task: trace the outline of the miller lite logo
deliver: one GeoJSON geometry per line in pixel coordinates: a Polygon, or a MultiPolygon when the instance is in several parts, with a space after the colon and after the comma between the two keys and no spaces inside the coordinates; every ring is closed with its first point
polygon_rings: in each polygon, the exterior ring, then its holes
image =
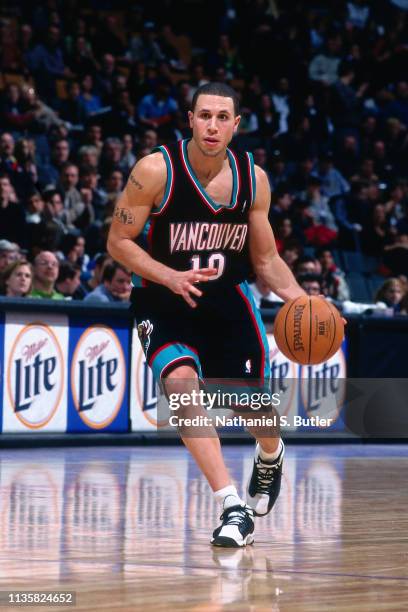
{"type": "Polygon", "coordinates": [[[308,417],[318,417],[322,419],[331,419],[331,426],[338,418],[344,402],[345,392],[346,366],[344,353],[342,347],[329,360],[317,365],[309,365],[301,367],[301,396],[304,409],[308,417]]]}
{"type": "Polygon", "coordinates": [[[96,325],[87,329],[80,338],[75,349],[71,366],[71,386],[74,403],[80,417],[87,425],[95,429],[100,429],[109,425],[115,418],[121,406],[124,395],[126,379],[126,369],[123,351],[117,336],[111,328],[103,325],[96,325]]]}
{"type": "MultiPolygon", "coordinates": [[[[274,336],[268,332],[267,336],[269,347],[269,356],[271,372],[271,394],[279,393],[280,399],[280,404],[276,409],[280,416],[289,416],[297,412],[298,365],[287,358],[279,349],[276,344],[274,336]]],[[[290,425],[284,429],[290,428],[290,425]]]]}
{"type": "Polygon", "coordinates": [[[59,342],[53,331],[45,324],[37,322],[23,327],[18,334],[9,355],[7,373],[7,384],[10,403],[16,417],[26,426],[31,429],[41,428],[51,420],[60,403],[64,385],[64,365],[63,356],[59,342]]]}

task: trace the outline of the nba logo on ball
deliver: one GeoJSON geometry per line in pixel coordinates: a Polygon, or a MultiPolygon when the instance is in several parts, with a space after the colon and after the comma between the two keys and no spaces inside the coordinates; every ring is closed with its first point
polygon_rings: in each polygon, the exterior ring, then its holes
{"type": "Polygon", "coordinates": [[[33,323],[24,327],[17,336],[9,355],[7,383],[10,403],[17,418],[26,426],[31,429],[41,428],[51,420],[60,402],[64,384],[64,365],[62,351],[54,332],[47,325],[40,323],[33,323]]]}
{"type": "Polygon", "coordinates": [[[126,378],[125,361],[122,348],[117,336],[111,328],[103,325],[99,325],[88,328],[79,339],[74,352],[71,367],[71,386],[74,403],[79,415],[85,424],[94,429],[101,429],[109,425],[115,418],[121,407],[124,395],[126,378]]]}

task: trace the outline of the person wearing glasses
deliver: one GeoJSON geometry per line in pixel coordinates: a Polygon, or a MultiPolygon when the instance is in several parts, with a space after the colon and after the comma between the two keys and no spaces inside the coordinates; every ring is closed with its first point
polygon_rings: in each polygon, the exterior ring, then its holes
{"type": "Polygon", "coordinates": [[[50,251],[41,251],[35,258],[33,264],[33,269],[34,273],[33,280],[33,289],[28,297],[58,300],[64,299],[64,296],[55,289],[55,285],[59,272],[59,262],[55,254],[50,251]]]}

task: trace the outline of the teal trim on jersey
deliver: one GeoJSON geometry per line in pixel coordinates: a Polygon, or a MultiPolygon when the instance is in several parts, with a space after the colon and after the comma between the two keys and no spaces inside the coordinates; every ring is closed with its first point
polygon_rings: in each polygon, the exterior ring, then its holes
{"type": "Polygon", "coordinates": [[[170,365],[171,362],[175,362],[179,359],[188,357],[193,359],[197,367],[199,378],[202,378],[202,374],[201,365],[197,354],[186,345],[179,343],[173,343],[160,350],[159,352],[153,360],[150,366],[157,381],[161,379],[161,373],[166,366],[170,365]]]}
{"type": "MultiPolygon", "coordinates": [[[[148,219],[143,229],[136,242],[145,250],[147,250],[147,237],[150,227],[151,223],[151,219],[148,219]]],[[[142,287],[142,277],[132,272],[131,281],[133,287],[142,287]]]]}
{"type": "Polygon", "coordinates": [[[264,379],[267,383],[270,380],[271,372],[269,356],[269,345],[266,334],[265,328],[258,307],[257,307],[251,290],[247,281],[245,281],[239,285],[240,288],[249,301],[257,324],[262,340],[263,345],[265,353],[264,375],[264,379]]]}
{"type": "Polygon", "coordinates": [[[256,179],[255,172],[254,161],[252,153],[248,152],[248,156],[250,163],[250,171],[252,186],[252,200],[251,205],[255,202],[256,196],[256,179]]]}
{"type": "Polygon", "coordinates": [[[233,190],[230,204],[226,205],[216,204],[203,188],[190,164],[188,157],[187,146],[189,140],[182,140],[182,151],[184,162],[192,179],[202,196],[211,207],[216,211],[223,209],[230,209],[235,207],[237,203],[236,200],[238,188],[238,171],[236,161],[233,155],[229,149],[227,149],[227,153],[233,176],[233,190]]]}
{"type": "Polygon", "coordinates": [[[173,180],[173,173],[171,161],[168,152],[164,146],[158,146],[153,149],[152,152],[158,152],[160,151],[163,155],[166,164],[167,170],[167,178],[165,192],[162,200],[159,206],[153,210],[150,214],[155,215],[159,214],[167,203],[173,180]]]}

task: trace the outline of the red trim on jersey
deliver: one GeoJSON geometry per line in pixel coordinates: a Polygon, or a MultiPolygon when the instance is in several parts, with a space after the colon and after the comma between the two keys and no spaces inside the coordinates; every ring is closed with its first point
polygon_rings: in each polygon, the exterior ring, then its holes
{"type": "Polygon", "coordinates": [[[247,161],[248,165],[248,172],[250,189],[251,201],[251,206],[252,206],[254,198],[253,197],[253,184],[251,166],[251,161],[248,152],[246,152],[247,161]]]}
{"type": "Polygon", "coordinates": [[[260,330],[249,300],[245,295],[240,287],[236,285],[236,289],[243,299],[247,307],[249,312],[257,335],[261,349],[261,368],[260,379],[262,383],[264,382],[265,362],[265,349],[262,338],[260,330]]]}
{"type": "MultiPolygon", "coordinates": [[[[217,214],[224,210],[235,210],[238,205],[241,182],[240,170],[238,162],[236,157],[234,153],[229,149],[227,150],[232,154],[236,166],[237,180],[237,190],[236,194],[235,203],[233,207],[220,205],[220,207],[217,211],[213,208],[207,198],[204,196],[193,177],[188,167],[184,158],[183,144],[184,140],[179,140],[179,154],[183,165],[185,170],[191,181],[195,189],[202,200],[208,208],[213,214],[217,214]]],[[[232,189],[233,192],[233,186],[232,189]]]]}

